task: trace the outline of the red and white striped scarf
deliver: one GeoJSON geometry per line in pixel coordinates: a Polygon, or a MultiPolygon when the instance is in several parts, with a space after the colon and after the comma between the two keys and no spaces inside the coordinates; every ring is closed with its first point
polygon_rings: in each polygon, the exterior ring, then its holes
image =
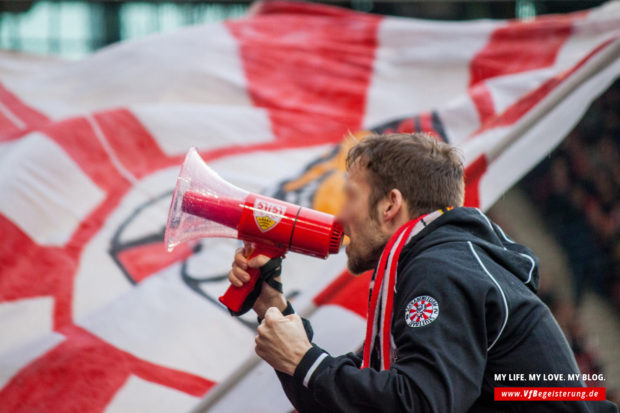
{"type": "Polygon", "coordinates": [[[392,236],[384,248],[377,267],[373,275],[370,285],[370,300],[367,321],[367,327],[363,355],[362,369],[370,367],[371,356],[377,340],[379,344],[378,352],[380,356],[380,370],[386,370],[390,368],[391,358],[391,349],[393,341],[391,334],[391,326],[393,299],[397,276],[397,267],[400,254],[404,246],[417,234],[431,222],[453,208],[447,207],[422,216],[408,222],[399,228],[392,236]],[[375,339],[378,335],[379,340],[375,339]]]}

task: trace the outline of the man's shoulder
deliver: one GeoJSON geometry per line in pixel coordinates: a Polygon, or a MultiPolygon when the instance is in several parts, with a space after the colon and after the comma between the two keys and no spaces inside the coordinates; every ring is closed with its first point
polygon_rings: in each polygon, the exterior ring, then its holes
{"type": "Polygon", "coordinates": [[[491,280],[483,274],[473,256],[467,241],[451,241],[431,246],[415,254],[410,254],[399,262],[398,283],[400,289],[409,289],[422,284],[443,290],[448,289],[453,290],[456,286],[460,290],[477,290],[493,288],[491,280]]]}
{"type": "Polygon", "coordinates": [[[438,243],[421,250],[404,251],[399,262],[399,270],[406,272],[414,271],[422,273],[433,272],[439,269],[445,272],[458,274],[465,269],[471,269],[472,256],[469,247],[468,242],[464,240],[456,240],[447,242],[438,243]]]}

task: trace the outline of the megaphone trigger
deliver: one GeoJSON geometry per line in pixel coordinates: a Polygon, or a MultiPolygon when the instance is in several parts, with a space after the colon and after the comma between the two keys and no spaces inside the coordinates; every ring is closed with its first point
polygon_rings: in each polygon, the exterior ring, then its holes
{"type": "MultiPolygon", "coordinates": [[[[225,293],[218,300],[223,304],[233,313],[239,313],[247,297],[254,289],[260,277],[260,268],[248,268],[247,271],[250,276],[250,280],[239,287],[231,285],[225,293]]],[[[258,244],[254,244],[249,255],[246,257],[250,260],[260,255],[265,256],[269,258],[284,257],[286,250],[282,249],[277,249],[258,244]]]]}

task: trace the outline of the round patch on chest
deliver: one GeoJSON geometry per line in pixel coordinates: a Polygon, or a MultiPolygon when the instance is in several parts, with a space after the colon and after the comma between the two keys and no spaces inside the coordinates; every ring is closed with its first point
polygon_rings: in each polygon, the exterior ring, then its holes
{"type": "Polygon", "coordinates": [[[421,327],[430,324],[438,317],[439,311],[439,306],[437,301],[433,297],[426,295],[417,297],[410,301],[406,308],[405,321],[411,327],[421,327]]]}

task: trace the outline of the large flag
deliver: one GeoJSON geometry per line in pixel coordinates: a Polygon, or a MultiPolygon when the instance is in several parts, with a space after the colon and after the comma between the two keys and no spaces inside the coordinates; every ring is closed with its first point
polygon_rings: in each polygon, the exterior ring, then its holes
{"type": "MultiPolygon", "coordinates": [[[[268,2],[247,18],[186,29],[111,46],[77,62],[0,52],[0,379],[0,412],[171,412],[208,409],[219,412],[286,412],[291,410],[271,369],[253,355],[255,321],[251,317],[231,318],[215,299],[227,288],[226,276],[237,240],[210,239],[166,253],[162,241],[165,220],[180,164],[188,148],[195,145],[214,170],[237,186],[334,213],[338,208],[349,134],[361,139],[371,131],[426,131],[462,149],[467,169],[467,204],[485,209],[562,140],[597,96],[620,74],[620,4],[613,2],[587,12],[539,17],[528,21],[437,22],[372,15],[307,3],[268,2]]],[[[299,313],[312,319],[317,342],[335,354],[357,349],[363,340],[368,276],[353,278],[344,271],[346,257],[342,252],[326,261],[290,254],[285,263],[285,288],[299,313]]]]}

